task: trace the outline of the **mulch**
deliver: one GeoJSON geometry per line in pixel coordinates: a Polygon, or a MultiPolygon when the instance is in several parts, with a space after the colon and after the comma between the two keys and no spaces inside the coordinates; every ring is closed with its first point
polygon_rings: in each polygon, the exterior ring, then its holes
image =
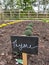
{"type": "Polygon", "coordinates": [[[39,42],[38,55],[32,55],[34,54],[30,55],[32,54],[28,54],[28,58],[27,62],[28,60],[28,65],[49,65],[49,23],[45,23],[41,21],[36,20],[38,21],[34,20],[36,21],[30,21],[32,20],[28,21],[30,20],[26,21],[23,22],[19,23],[18,23],[11,25],[5,26],[7,27],[0,28],[0,65],[16,65],[15,62],[14,58],[12,58],[12,52],[11,39],[10,37],[13,35],[23,35],[26,27],[30,22],[33,22],[32,35],[33,36],[38,36],[39,39],[38,44],[39,42]]]}

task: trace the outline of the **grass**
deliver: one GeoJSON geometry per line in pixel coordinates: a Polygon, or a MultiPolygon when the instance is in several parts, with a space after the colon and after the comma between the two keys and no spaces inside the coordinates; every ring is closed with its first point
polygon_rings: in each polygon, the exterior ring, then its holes
{"type": "Polygon", "coordinates": [[[45,18],[41,20],[44,22],[45,22],[49,23],[49,19],[45,19],[45,18]]]}

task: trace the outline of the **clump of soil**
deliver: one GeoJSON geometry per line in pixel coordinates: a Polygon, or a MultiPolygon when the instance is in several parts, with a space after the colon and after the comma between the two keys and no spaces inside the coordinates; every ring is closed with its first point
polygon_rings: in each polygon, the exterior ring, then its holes
{"type": "Polygon", "coordinates": [[[33,22],[34,26],[33,27],[32,35],[34,36],[38,36],[39,40],[38,43],[39,41],[38,55],[35,55],[31,54],[33,55],[28,54],[28,65],[49,65],[49,23],[45,23],[41,21],[33,21],[29,20],[31,21],[26,21],[19,23],[11,25],[5,26],[7,27],[0,28],[0,65],[17,65],[13,63],[15,63],[15,62],[12,57],[12,49],[10,36],[15,35],[23,35],[24,32],[27,25],[31,22],[33,22]]]}

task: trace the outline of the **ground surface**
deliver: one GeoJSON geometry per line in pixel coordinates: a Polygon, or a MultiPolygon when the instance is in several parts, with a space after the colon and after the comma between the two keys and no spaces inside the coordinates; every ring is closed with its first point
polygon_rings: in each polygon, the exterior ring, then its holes
{"type": "Polygon", "coordinates": [[[26,21],[12,25],[9,25],[5,27],[1,28],[0,29],[0,65],[16,65],[14,63],[16,62],[12,59],[12,55],[11,52],[12,52],[11,43],[10,36],[15,35],[22,35],[24,33],[25,27],[26,27],[28,23],[33,22],[34,25],[33,28],[32,32],[33,30],[32,35],[40,37],[39,38],[39,42],[38,55],[28,55],[28,65],[49,65],[49,23],[45,23],[40,21],[26,21]]]}

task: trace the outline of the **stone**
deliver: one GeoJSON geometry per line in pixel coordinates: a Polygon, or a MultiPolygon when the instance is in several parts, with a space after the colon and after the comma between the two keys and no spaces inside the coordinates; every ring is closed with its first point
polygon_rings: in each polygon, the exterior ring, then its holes
{"type": "Polygon", "coordinates": [[[0,54],[3,56],[6,54],[4,52],[0,54]]]}

